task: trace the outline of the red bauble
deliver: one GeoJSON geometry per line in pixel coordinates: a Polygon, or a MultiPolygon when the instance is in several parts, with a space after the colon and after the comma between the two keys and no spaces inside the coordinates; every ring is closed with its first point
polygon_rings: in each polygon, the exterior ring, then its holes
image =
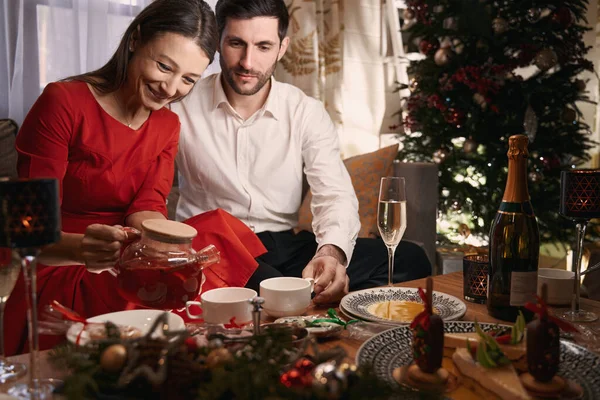
{"type": "Polygon", "coordinates": [[[556,9],[552,15],[552,21],[557,25],[562,28],[567,28],[571,25],[573,21],[573,17],[571,11],[566,7],[560,7],[556,9]]]}
{"type": "Polygon", "coordinates": [[[280,382],[285,386],[289,388],[294,387],[298,388],[311,386],[312,382],[312,376],[310,372],[304,373],[293,367],[292,369],[282,374],[280,378],[280,382]]]}
{"type": "Polygon", "coordinates": [[[436,39],[422,39],[419,43],[419,49],[422,54],[427,55],[428,55],[436,51],[439,47],[439,41],[436,39]]]}
{"type": "Polygon", "coordinates": [[[306,358],[300,358],[295,364],[295,369],[297,369],[301,374],[305,376],[310,374],[316,365],[311,361],[306,358]]]}
{"type": "Polygon", "coordinates": [[[446,121],[452,125],[453,125],[458,128],[461,126],[464,120],[464,113],[460,110],[453,108],[449,108],[445,117],[446,121]]]}

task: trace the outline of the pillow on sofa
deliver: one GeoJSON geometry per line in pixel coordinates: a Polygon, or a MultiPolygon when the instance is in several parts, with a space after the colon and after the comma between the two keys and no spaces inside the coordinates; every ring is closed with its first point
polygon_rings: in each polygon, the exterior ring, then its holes
{"type": "MultiPolygon", "coordinates": [[[[344,163],[350,175],[359,203],[359,214],[361,226],[358,237],[378,237],[377,216],[378,197],[380,182],[380,178],[391,174],[393,161],[397,155],[399,146],[398,144],[380,149],[374,152],[360,155],[346,159],[344,163]]],[[[309,190],[304,198],[299,211],[299,222],[296,231],[306,230],[312,232],[312,214],[310,208],[310,204],[313,196],[309,190]]]]}

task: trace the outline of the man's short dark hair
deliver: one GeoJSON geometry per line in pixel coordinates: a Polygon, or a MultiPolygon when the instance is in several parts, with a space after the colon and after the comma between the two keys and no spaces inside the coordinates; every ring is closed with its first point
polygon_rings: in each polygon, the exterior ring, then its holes
{"type": "Polygon", "coordinates": [[[286,37],[289,21],[288,9],[283,0],[219,0],[216,5],[215,10],[219,37],[221,37],[227,22],[227,18],[238,19],[251,19],[257,17],[270,17],[278,19],[278,34],[281,42],[286,37]]]}

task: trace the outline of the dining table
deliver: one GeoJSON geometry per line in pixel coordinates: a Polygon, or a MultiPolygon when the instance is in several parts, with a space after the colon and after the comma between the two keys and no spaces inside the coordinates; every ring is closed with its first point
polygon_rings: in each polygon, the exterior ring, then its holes
{"type": "MultiPolygon", "coordinates": [[[[364,342],[379,332],[392,328],[393,326],[386,324],[365,324],[366,328],[356,324],[359,328],[353,328],[351,323],[339,336],[318,343],[318,350],[323,351],[337,347],[345,349],[347,361],[353,362],[359,349],[364,342]]],[[[433,290],[463,299],[463,275],[461,271],[448,274],[433,276],[433,290]]],[[[486,305],[465,301],[467,311],[461,319],[465,321],[473,321],[503,324],[510,324],[492,317],[488,314],[486,305]]],[[[47,359],[50,350],[40,351],[39,370],[39,378],[48,378],[59,379],[64,376],[65,372],[56,370],[47,359]]],[[[318,305],[312,304],[306,314],[311,315],[326,315],[328,310],[336,305],[318,305]]],[[[581,307],[586,310],[600,314],[600,302],[582,298],[581,307]]],[[[404,282],[393,286],[411,288],[426,287],[426,278],[404,282]]],[[[600,337],[600,321],[582,324],[600,337]]],[[[7,358],[12,361],[29,364],[29,354],[24,354],[7,358]]],[[[5,392],[15,381],[0,386],[0,392],[5,392]]],[[[558,313],[563,309],[551,308],[551,312],[558,313]]],[[[24,381],[28,378],[24,376],[20,381],[24,381]]],[[[272,322],[272,319],[267,318],[267,322],[272,322]]]]}

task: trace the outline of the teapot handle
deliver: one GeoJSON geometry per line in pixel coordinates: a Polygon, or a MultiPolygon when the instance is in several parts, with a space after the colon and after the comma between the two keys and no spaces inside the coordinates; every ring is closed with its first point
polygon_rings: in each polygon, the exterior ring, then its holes
{"type": "MultiPolygon", "coordinates": [[[[126,238],[123,244],[122,250],[123,250],[133,242],[141,238],[141,233],[142,232],[137,229],[132,227],[126,226],[127,227],[122,227],[121,230],[126,234],[126,238]]],[[[118,272],[116,268],[112,268],[107,271],[116,278],[118,274],[118,272]]]]}
{"type": "Polygon", "coordinates": [[[218,249],[214,245],[210,244],[197,252],[196,255],[196,259],[201,268],[202,269],[208,266],[220,262],[220,253],[218,249]]]}

